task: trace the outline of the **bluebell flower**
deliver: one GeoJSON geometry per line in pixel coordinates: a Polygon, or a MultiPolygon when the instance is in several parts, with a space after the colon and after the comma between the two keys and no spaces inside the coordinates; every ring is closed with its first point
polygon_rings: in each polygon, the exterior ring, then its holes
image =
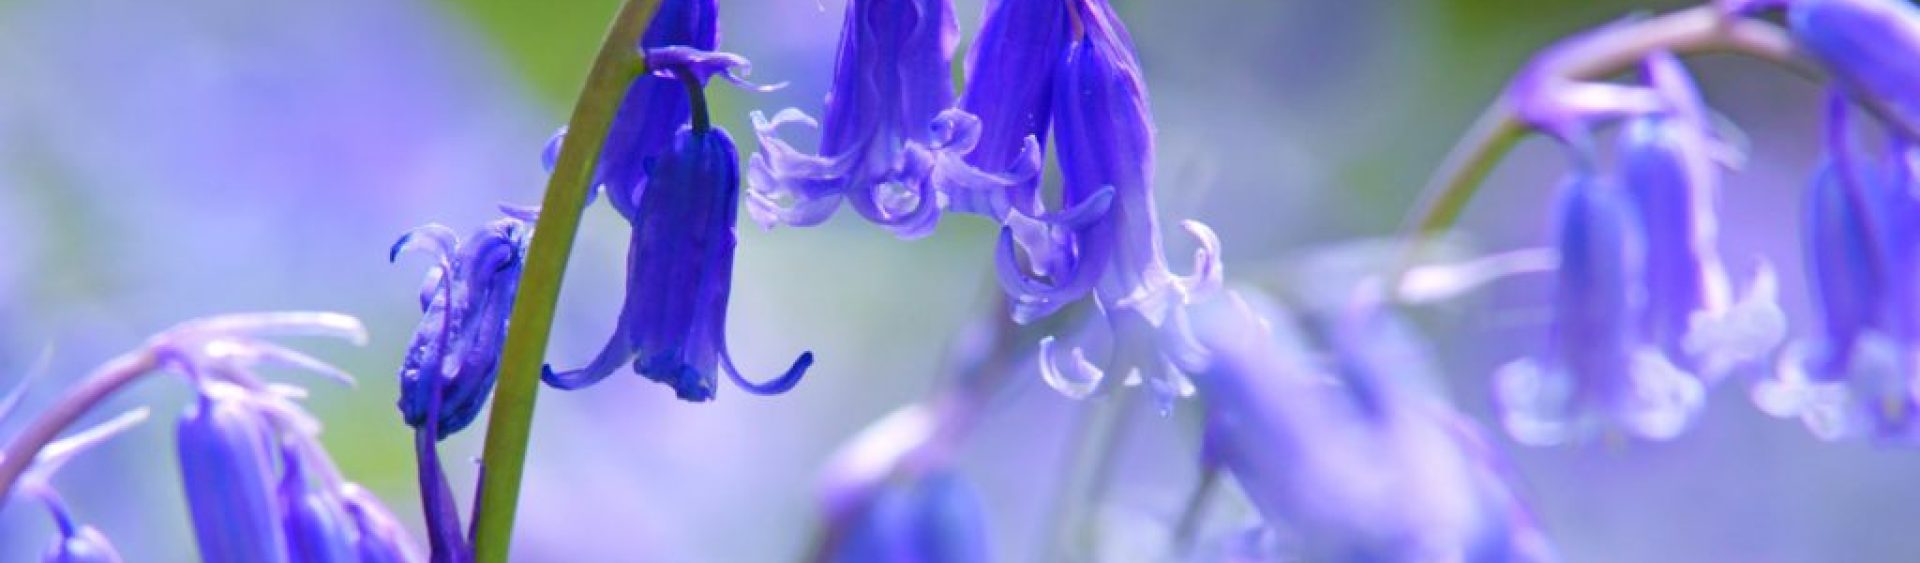
{"type": "Polygon", "coordinates": [[[365,330],[351,317],[322,313],[270,313],[216,317],[188,322],[155,337],[149,345],[165,366],[184,372],[195,386],[196,398],[177,424],[177,443],[181,475],[203,561],[308,561],[369,560],[367,554],[387,554],[389,561],[418,561],[410,539],[382,529],[383,537],[369,536],[358,513],[387,513],[370,495],[350,496],[357,487],[343,480],[318,442],[319,424],[293,400],[305,395],[301,388],[264,382],[254,371],[260,365],[285,365],[352,381],[346,374],[312,357],[260,340],[261,336],[279,333],[332,335],[363,342],[365,330]]]}
{"type": "MultiPolygon", "coordinates": [[[[566,371],[545,370],[543,380],[560,389],[577,389],[596,383],[629,361],[640,375],[672,387],[679,398],[691,401],[712,400],[721,368],[738,386],[757,394],[780,394],[795,385],[812,362],[811,352],[803,353],[782,376],[764,383],[749,382],[737,369],[726,344],[725,319],[731,286],[740,180],[736,148],[725,130],[709,125],[700,79],[710,71],[688,64],[651,66],[680,74],[693,102],[692,125],[678,132],[672,148],[648,164],[649,181],[629,195],[636,205],[629,251],[628,290],[614,334],[595,360],[581,369],[566,371]]],[[[704,60],[723,66],[734,63],[682,53],[660,60],[688,63],[704,60]]]]}
{"type": "Polygon", "coordinates": [[[950,115],[939,125],[935,120],[952,107],[951,59],[957,36],[950,0],[852,0],[847,3],[831,89],[820,123],[796,109],[783,110],[770,119],[757,112],[752,115],[760,148],[749,161],[749,214],[764,227],[816,225],[830,217],[844,200],[865,219],[888,228],[901,237],[918,237],[930,233],[939,215],[942,197],[933,176],[938,162],[957,162],[971,146],[953,140],[972,137],[971,116],[950,115]],[[818,154],[807,154],[779,138],[777,130],[788,123],[820,127],[818,154]]]}
{"type": "Polygon", "coordinates": [[[1752,393],[1758,407],[1776,416],[1800,418],[1815,435],[1827,439],[1869,436],[1908,439],[1916,437],[1916,415],[1920,415],[1914,384],[1920,361],[1920,287],[1914,287],[1920,239],[1920,200],[1914,196],[1914,147],[1897,136],[1889,144],[1884,167],[1870,167],[1852,147],[1848,101],[1838,91],[1831,96],[1829,111],[1828,157],[1808,191],[1805,240],[1809,280],[1819,315],[1818,332],[1813,338],[1793,344],[1781,355],[1775,377],[1758,382],[1752,393]]]}
{"type": "Polygon", "coordinates": [[[1560,258],[1553,298],[1553,318],[1544,351],[1536,357],[1523,358],[1503,366],[1495,375],[1496,401],[1502,409],[1505,426],[1515,439],[1528,444],[1556,444],[1605,428],[1616,428],[1634,436],[1656,439],[1674,438],[1686,427],[1703,404],[1704,384],[1673,364],[1664,352],[1640,330],[1645,297],[1645,240],[1639,222],[1615,185],[1588,174],[1578,174],[1563,186],[1559,205],[1557,248],[1560,258]]]}
{"type": "Polygon", "coordinates": [[[1878,100],[1899,128],[1911,134],[1920,130],[1920,10],[1907,0],[1788,0],[1761,4],[1787,4],[1789,28],[1799,44],[1829,69],[1851,95],[1878,100]]]}
{"type": "Polygon", "coordinates": [[[1737,302],[1718,252],[1716,206],[1720,196],[1722,164],[1738,160],[1738,154],[1714,137],[1706,109],[1677,58],[1661,51],[1645,61],[1649,84],[1664,102],[1662,110],[1630,118],[1621,135],[1617,154],[1620,178],[1627,202],[1638,216],[1645,240],[1645,302],[1640,321],[1644,337],[1657,344],[1674,364],[1710,382],[1739,366],[1767,357],[1785,336],[1785,316],[1776,303],[1777,285],[1770,264],[1762,263],[1744,295],[1737,302]]]}
{"type": "MultiPolygon", "coordinates": [[[[649,161],[667,151],[672,145],[675,133],[690,120],[687,92],[673,77],[649,74],[634,78],[613,118],[592,180],[589,198],[604,188],[609,202],[623,217],[633,217],[635,201],[629,198],[635,187],[647,182],[649,161]]],[[[640,51],[677,46],[706,51],[716,50],[718,41],[718,8],[714,0],[663,0],[637,46],[640,51]]],[[[548,168],[552,167],[565,134],[563,127],[547,145],[542,157],[548,168]]]]}
{"type": "Polygon", "coordinates": [[[214,382],[203,384],[194,404],[182,416],[176,430],[180,469],[202,561],[213,563],[235,563],[288,561],[287,543],[281,521],[281,508],[274,490],[274,436],[264,416],[249,404],[244,392],[228,383],[214,382]]]}
{"type": "Polygon", "coordinates": [[[1418,355],[1382,354],[1386,351],[1418,350],[1419,346],[1393,341],[1403,334],[1381,329],[1379,312],[1362,310],[1343,320],[1331,337],[1333,363],[1321,362],[1285,309],[1231,293],[1193,305],[1192,334],[1201,350],[1183,366],[1191,371],[1205,409],[1209,460],[1231,474],[1269,526],[1293,532],[1299,545],[1287,551],[1316,561],[1553,561],[1553,552],[1510,487],[1498,459],[1470,422],[1436,400],[1411,392],[1399,378],[1404,371],[1427,369],[1418,355]]]}
{"type": "MultiPolygon", "coordinates": [[[[42,556],[43,563],[119,563],[122,558],[110,540],[98,528],[78,523],[51,482],[53,477],[68,460],[116,435],[145,421],[149,414],[147,409],[139,408],[122,414],[108,421],[48,444],[35,455],[30,466],[20,479],[20,490],[29,496],[36,498],[44,505],[55,524],[58,535],[42,556]]],[[[0,418],[4,418],[14,402],[0,400],[0,418]]],[[[18,390],[9,397],[18,397],[18,390]]],[[[20,391],[27,385],[23,380],[20,391]]]]}
{"type": "Polygon", "coordinates": [[[1078,0],[1067,3],[1074,33],[1056,69],[1050,110],[1063,182],[1060,210],[1038,218],[1010,212],[1003,228],[996,270],[1014,305],[1014,319],[1028,323],[1093,294],[1112,332],[1116,354],[1101,366],[1085,359],[1083,348],[1074,348],[1068,368],[1057,368],[1053,339],[1042,341],[1042,373],[1051,384],[1072,396],[1082,396],[1100,388],[1107,372],[1144,373],[1164,398],[1191,392],[1182,375],[1157,351],[1182,345],[1157,343],[1160,326],[1181,324],[1181,304],[1220,285],[1218,240],[1206,225],[1188,220],[1183,226],[1200,241],[1192,277],[1177,277],[1167,267],[1152,188],[1153,132],[1145,82],[1129,35],[1105,0],[1078,0]]]}
{"type": "Polygon", "coordinates": [[[946,189],[949,211],[983,214],[1003,221],[1011,209],[1029,216],[1039,216],[1037,163],[1050,126],[1053,78],[1068,41],[1067,3],[1055,0],[994,0],[989,3],[967,61],[966,88],[959,101],[959,109],[979,122],[978,140],[970,150],[964,150],[967,167],[952,167],[961,170],[975,170],[998,174],[1006,183],[1002,188],[946,189]]]}
{"type": "Polygon", "coordinates": [[[429,271],[419,297],[423,314],[400,371],[401,393],[398,405],[408,425],[420,429],[432,412],[437,412],[436,436],[442,439],[465,428],[475,419],[491,392],[497,377],[498,362],[532,226],[520,219],[508,218],[490,222],[463,241],[445,226],[431,224],[411,230],[391,247],[390,259],[405,250],[419,248],[434,254],[438,262],[429,271]]]}
{"type": "Polygon", "coordinates": [[[935,471],[906,481],[893,483],[875,499],[839,545],[831,561],[844,563],[899,562],[934,563],[981,563],[991,559],[986,533],[985,515],[977,494],[967,481],[950,471],[935,471]]]}

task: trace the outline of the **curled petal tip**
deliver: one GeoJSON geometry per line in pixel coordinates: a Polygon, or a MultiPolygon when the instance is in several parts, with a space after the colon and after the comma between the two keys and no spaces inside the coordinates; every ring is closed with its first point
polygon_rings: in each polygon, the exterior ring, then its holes
{"type": "Polygon", "coordinates": [[[722,356],[729,378],[738,386],[750,393],[757,395],[776,395],[784,393],[795,387],[801,380],[814,361],[812,351],[802,353],[784,373],[769,381],[756,383],[746,379],[734,365],[730,355],[726,354],[722,356]]]}
{"type": "Polygon", "coordinates": [[[430,252],[441,262],[447,261],[454,253],[457,236],[449,227],[435,223],[430,223],[413,229],[403,234],[390,248],[389,261],[395,261],[400,254],[407,251],[418,250],[430,252]]]}

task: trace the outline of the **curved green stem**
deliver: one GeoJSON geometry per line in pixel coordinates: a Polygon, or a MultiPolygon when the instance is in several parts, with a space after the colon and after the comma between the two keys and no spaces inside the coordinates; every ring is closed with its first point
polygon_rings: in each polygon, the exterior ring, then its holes
{"type": "Polygon", "coordinates": [[[645,71],[645,62],[637,51],[638,41],[659,7],[659,0],[626,0],[613,20],[570,116],[567,141],[562,147],[542,201],[541,216],[532,240],[510,320],[483,452],[484,477],[478,498],[474,534],[475,561],[490,563],[506,562],[513,529],[539,378],[564,272],[576,234],[596,162],[619,104],[632,81],[645,71]]]}
{"type": "MultiPolygon", "coordinates": [[[[1818,79],[1822,73],[1804,58],[1784,30],[1771,23],[1750,19],[1730,19],[1713,6],[1708,5],[1613,25],[1578,36],[1549,49],[1522,72],[1542,72],[1548,80],[1594,80],[1625,71],[1654,52],[1664,50],[1684,55],[1714,52],[1730,52],[1748,55],[1786,67],[1796,74],[1818,79]]],[[[1501,95],[1482,114],[1470,130],[1451,151],[1423,189],[1421,199],[1403,225],[1402,232],[1410,243],[1402,268],[1413,263],[1428,237],[1452,227],[1483,181],[1511,149],[1530,131],[1507,96],[1501,95]]]]}

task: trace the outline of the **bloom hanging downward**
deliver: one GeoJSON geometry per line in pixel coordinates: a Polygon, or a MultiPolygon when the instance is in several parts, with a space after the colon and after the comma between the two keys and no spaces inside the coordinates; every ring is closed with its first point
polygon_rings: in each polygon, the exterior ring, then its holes
{"type": "Polygon", "coordinates": [[[1543,355],[1510,362],[1495,374],[1496,401],[1501,406],[1506,427],[1516,440],[1531,444],[1556,444],[1602,428],[1614,426],[1632,435],[1656,439],[1674,438],[1684,429],[1704,403],[1703,383],[1673,364],[1662,349],[1640,329],[1645,297],[1645,239],[1640,225],[1617,188],[1590,174],[1579,174],[1563,187],[1559,209],[1558,246],[1560,264],[1553,299],[1553,319],[1543,355]]]}
{"type": "Polygon", "coordinates": [[[971,149],[964,151],[967,166],[949,168],[1000,174],[1011,183],[997,189],[947,190],[949,210],[980,214],[1004,221],[1011,210],[1030,216],[1039,216],[1038,175],[1028,171],[1038,167],[1051,116],[1053,77],[1068,40],[1067,3],[1059,0],[994,0],[989,4],[967,62],[967,86],[959,102],[960,109],[979,121],[979,140],[971,149]]]}
{"type": "MultiPolygon", "coordinates": [[[[76,522],[63,499],[52,484],[52,478],[69,459],[144,421],[148,418],[148,409],[140,408],[120,415],[106,422],[49,444],[35,455],[32,464],[20,478],[20,490],[28,496],[36,498],[45,506],[53,520],[59,534],[41,557],[44,563],[118,563],[123,560],[115,547],[99,529],[76,522]]],[[[23,381],[18,389],[5,401],[0,401],[0,419],[4,419],[13,403],[28,382],[23,381]]]]}
{"type": "Polygon", "coordinates": [[[1830,99],[1827,159],[1808,192],[1806,235],[1808,273],[1821,323],[1815,338],[1792,345],[1781,356],[1775,377],[1756,384],[1752,393],[1759,408],[1777,416],[1800,418],[1816,436],[1827,439],[1868,436],[1913,439],[1920,428],[1920,401],[1916,401],[1915,374],[1920,374],[1920,288],[1914,285],[1920,242],[1920,202],[1914,194],[1913,147],[1899,137],[1889,142],[1885,174],[1876,174],[1854,154],[1847,100],[1836,91],[1830,99]]]}
{"type": "MultiPolygon", "coordinates": [[[[930,234],[946,198],[942,190],[1006,190],[1014,181],[969,168],[961,159],[974,149],[980,126],[976,117],[951,109],[953,98],[950,63],[957,33],[949,0],[853,0],[848,3],[837,56],[833,84],[821,123],[794,109],[782,110],[770,120],[756,111],[753,117],[761,148],[750,160],[749,214],[764,227],[816,225],[831,216],[844,198],[861,216],[906,238],[930,234]],[[777,137],[777,129],[789,123],[820,127],[819,154],[806,154],[777,137]]],[[[1030,164],[1015,172],[1024,179],[1037,173],[1038,146],[1025,157],[1030,164]]],[[[977,196],[965,194],[958,197],[972,201],[977,196]]]]}
{"type": "Polygon", "coordinates": [[[710,57],[691,52],[650,53],[650,66],[678,73],[692,100],[692,125],[679,131],[671,148],[648,165],[649,181],[626,196],[636,203],[629,256],[628,290],[614,334],[599,355],[584,369],[557,372],[547,368],[542,379],[561,389],[577,389],[596,383],[627,363],[645,377],[673,387],[679,398],[691,401],[709,401],[714,395],[720,368],[741,387],[759,395],[781,393],[795,385],[813,361],[811,353],[803,353],[782,376],[766,383],[752,383],[739,374],[726,344],[725,321],[736,241],[734,228],[739,204],[738,158],[734,144],[724,130],[710,126],[701,89],[704,77],[738,62],[737,58],[710,57]]]}
{"type": "Polygon", "coordinates": [[[1662,51],[1648,58],[1645,65],[1650,87],[1663,99],[1665,109],[1630,119],[1622,133],[1618,152],[1620,175],[1627,201],[1639,218],[1646,239],[1645,274],[1646,300],[1640,321],[1645,336],[1665,351],[1672,363],[1710,382],[1734,368],[1767,357],[1785,336],[1785,316],[1775,302],[1776,284],[1770,264],[1761,265],[1742,300],[1735,302],[1717,247],[1716,205],[1719,197],[1721,164],[1739,157],[1713,136],[1704,105],[1676,57],[1662,51]]]}
{"type": "Polygon", "coordinates": [[[1496,456],[1469,422],[1440,403],[1407,390],[1403,371],[1426,369],[1418,355],[1381,353],[1419,348],[1382,323],[1391,319],[1365,309],[1336,321],[1332,366],[1319,365],[1287,311],[1231,293],[1193,305],[1193,334],[1201,352],[1183,367],[1191,371],[1206,413],[1208,461],[1231,473],[1269,526],[1292,531],[1300,544],[1287,552],[1313,561],[1553,561],[1552,550],[1507,483],[1496,456]]]}
{"type": "Polygon", "coordinates": [[[441,440],[463,429],[476,418],[496,382],[498,362],[532,226],[520,219],[506,218],[488,223],[464,241],[443,225],[431,224],[414,229],[397,241],[390,252],[390,259],[409,249],[423,249],[436,256],[437,262],[429,271],[419,297],[423,314],[400,372],[401,394],[398,404],[407,425],[420,429],[433,412],[437,425],[435,433],[441,440]]]}
{"type": "Polygon", "coordinates": [[[1188,220],[1183,226],[1200,241],[1192,277],[1175,277],[1166,263],[1152,187],[1153,133],[1145,83],[1126,30],[1105,0],[1077,0],[1069,3],[1076,34],[1056,69],[1051,111],[1063,180],[1062,211],[1038,218],[1011,212],[1001,236],[997,268],[1002,284],[1014,303],[1013,317],[1022,323],[1041,318],[1092,293],[1096,297],[1114,336],[1115,357],[1101,367],[1085,360],[1083,351],[1075,349],[1069,369],[1056,369],[1051,339],[1042,342],[1042,369],[1049,382],[1070,395],[1085,395],[1099,388],[1108,370],[1145,372],[1163,396],[1183,395],[1191,391],[1159,350],[1185,346],[1178,337],[1164,343],[1156,335],[1164,324],[1182,325],[1180,305],[1220,285],[1218,239],[1206,225],[1188,220]]]}

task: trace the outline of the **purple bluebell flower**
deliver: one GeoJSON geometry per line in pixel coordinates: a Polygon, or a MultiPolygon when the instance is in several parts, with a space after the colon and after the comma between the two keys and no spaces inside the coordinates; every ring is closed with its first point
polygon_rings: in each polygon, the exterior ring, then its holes
{"type": "Polygon", "coordinates": [[[821,123],[794,109],[783,110],[770,119],[757,112],[752,115],[761,149],[750,158],[749,214],[764,227],[816,225],[830,217],[844,199],[865,219],[888,228],[903,238],[930,234],[942,205],[934,175],[937,162],[956,162],[972,144],[952,142],[974,136],[971,116],[935,120],[952,107],[951,59],[957,36],[950,0],[850,0],[847,5],[830,93],[821,123]],[[789,123],[820,127],[818,154],[806,154],[779,138],[777,129],[789,123]]]}
{"type": "Polygon", "coordinates": [[[1868,436],[1911,439],[1916,436],[1916,415],[1920,415],[1913,375],[1920,369],[1915,351],[1920,349],[1920,289],[1913,285],[1916,252],[1920,250],[1920,202],[1913,193],[1914,148],[1897,134],[1889,143],[1885,167],[1870,167],[1852,147],[1848,100],[1839,92],[1833,93],[1829,108],[1828,158],[1808,191],[1805,237],[1809,275],[1820,320],[1816,337],[1790,345],[1779,361],[1775,377],[1756,383],[1752,394],[1760,409],[1780,417],[1799,417],[1816,436],[1827,439],[1868,436]]]}
{"type": "Polygon", "coordinates": [[[340,494],[345,508],[355,527],[356,535],[356,551],[361,563],[413,563],[421,560],[416,546],[406,529],[383,503],[376,497],[357,484],[347,483],[340,486],[340,494]]]}
{"type": "Polygon", "coordinates": [[[1850,94],[1877,100],[1902,130],[1912,133],[1920,130],[1920,10],[1907,0],[1786,0],[1759,4],[1787,4],[1789,28],[1798,43],[1829,69],[1850,94]]]}
{"type": "MultiPolygon", "coordinates": [[[[589,197],[604,188],[609,202],[623,217],[633,217],[635,202],[629,196],[648,179],[649,161],[670,149],[676,133],[690,118],[687,92],[673,77],[650,74],[634,78],[613,118],[595,172],[589,197]]],[[[716,50],[718,41],[718,8],[714,0],[663,0],[636,48],[644,52],[652,49],[679,46],[705,51],[716,50]]],[[[563,127],[543,150],[543,161],[550,170],[566,134],[563,127]]]]}
{"type": "Polygon", "coordinates": [[[1220,285],[1219,240],[1205,224],[1189,221],[1182,225],[1200,241],[1192,277],[1177,277],[1167,267],[1152,188],[1153,132],[1145,82],[1129,35],[1105,0],[1077,0],[1068,3],[1073,33],[1056,69],[1050,112],[1063,179],[1062,210],[1041,218],[1010,212],[1002,233],[996,270],[1014,305],[1013,317],[1022,323],[1041,318],[1093,293],[1114,335],[1115,356],[1100,366],[1086,360],[1082,348],[1074,348],[1069,368],[1056,367],[1053,339],[1042,341],[1042,371],[1048,382],[1070,395],[1084,395],[1099,389],[1108,370],[1145,374],[1163,397],[1191,392],[1180,373],[1168,364],[1155,335],[1163,325],[1182,325],[1179,305],[1220,285]]]}
{"type": "Polygon", "coordinates": [[[764,383],[749,382],[737,369],[726,344],[725,319],[732,278],[740,181],[736,148],[725,130],[710,125],[701,88],[712,68],[701,69],[702,62],[731,67],[739,63],[682,53],[661,59],[688,64],[651,66],[680,74],[693,105],[691,126],[680,130],[671,148],[648,164],[649,181],[629,195],[636,204],[629,255],[628,290],[614,335],[595,359],[582,369],[558,372],[548,368],[542,377],[550,386],[575,390],[596,383],[629,361],[641,375],[672,387],[680,399],[695,401],[712,400],[721,368],[739,386],[755,394],[780,394],[795,385],[812,362],[811,352],[803,353],[782,376],[764,383]]]}
{"type": "Polygon", "coordinates": [[[1187,363],[1206,409],[1208,456],[1234,477],[1269,526],[1294,532],[1300,545],[1288,552],[1328,561],[1552,561],[1552,551],[1507,483],[1499,461],[1471,423],[1436,400],[1411,392],[1401,380],[1405,371],[1425,369],[1418,356],[1379,353],[1383,350],[1416,350],[1418,346],[1391,341],[1397,333],[1379,330],[1377,311],[1360,311],[1331,334],[1333,364],[1320,363],[1289,315],[1279,307],[1231,293],[1193,305],[1192,333],[1201,351],[1187,363]]]}
{"type": "MultiPolygon", "coordinates": [[[[54,521],[58,535],[42,556],[43,563],[119,563],[123,559],[109,539],[97,528],[76,522],[63,499],[52,485],[51,479],[68,460],[118,434],[145,421],[149,414],[147,409],[141,408],[120,415],[106,422],[47,445],[36,454],[29,469],[21,478],[21,489],[28,495],[41,501],[54,521]]],[[[0,418],[4,418],[13,401],[0,401],[0,418]]],[[[24,390],[27,382],[23,382],[20,389],[24,390]]]]}
{"type": "Polygon", "coordinates": [[[430,269],[420,295],[423,314],[400,372],[401,394],[398,405],[408,425],[420,429],[432,412],[438,411],[436,435],[442,439],[465,428],[475,419],[495,384],[500,353],[532,226],[518,219],[508,218],[490,222],[463,241],[444,226],[431,224],[412,230],[393,245],[390,258],[409,248],[425,249],[436,256],[437,264],[430,269]]]}
{"type": "Polygon", "coordinates": [[[1495,376],[1496,397],[1509,433],[1525,444],[1556,444],[1604,428],[1616,428],[1634,436],[1656,439],[1675,438],[1703,407],[1704,389],[1702,382],[1673,364],[1664,352],[1640,330],[1646,295],[1645,272],[1646,241],[1640,223],[1618,188],[1601,178],[1581,172],[1563,186],[1559,207],[1557,248],[1561,259],[1553,299],[1553,319],[1543,353],[1504,365],[1495,376]]]}
{"type": "Polygon", "coordinates": [[[967,86],[959,101],[959,108],[979,122],[978,142],[964,152],[967,166],[952,168],[1001,174],[1003,188],[947,189],[949,210],[986,215],[1002,221],[1011,209],[1029,216],[1039,216],[1038,175],[1030,172],[1038,167],[1051,116],[1053,76],[1068,42],[1067,2],[1052,0],[994,0],[988,4],[978,37],[974,40],[967,61],[967,86]]]}
{"type": "Polygon", "coordinates": [[[1785,335],[1785,316],[1776,303],[1776,284],[1770,264],[1762,263],[1746,294],[1736,302],[1718,251],[1715,209],[1719,196],[1721,164],[1739,156],[1713,135],[1706,109],[1677,58],[1662,51],[1645,61],[1649,84],[1665,103],[1665,109],[1630,119],[1620,137],[1618,172],[1629,203],[1639,218],[1646,239],[1645,274],[1646,300],[1640,321],[1644,337],[1657,344],[1674,364],[1711,382],[1735,367],[1769,356],[1785,335]]]}
{"type": "Polygon", "coordinates": [[[937,471],[902,482],[893,483],[875,499],[841,544],[831,561],[850,563],[883,562],[954,563],[978,563],[990,560],[986,534],[985,516],[976,493],[967,481],[950,471],[937,471]]]}
{"type": "Polygon", "coordinates": [[[281,523],[281,507],[274,489],[273,433],[264,416],[249,404],[244,392],[232,384],[213,382],[203,384],[195,402],[183,415],[176,430],[181,473],[202,561],[235,563],[288,561],[287,543],[281,523]]]}

